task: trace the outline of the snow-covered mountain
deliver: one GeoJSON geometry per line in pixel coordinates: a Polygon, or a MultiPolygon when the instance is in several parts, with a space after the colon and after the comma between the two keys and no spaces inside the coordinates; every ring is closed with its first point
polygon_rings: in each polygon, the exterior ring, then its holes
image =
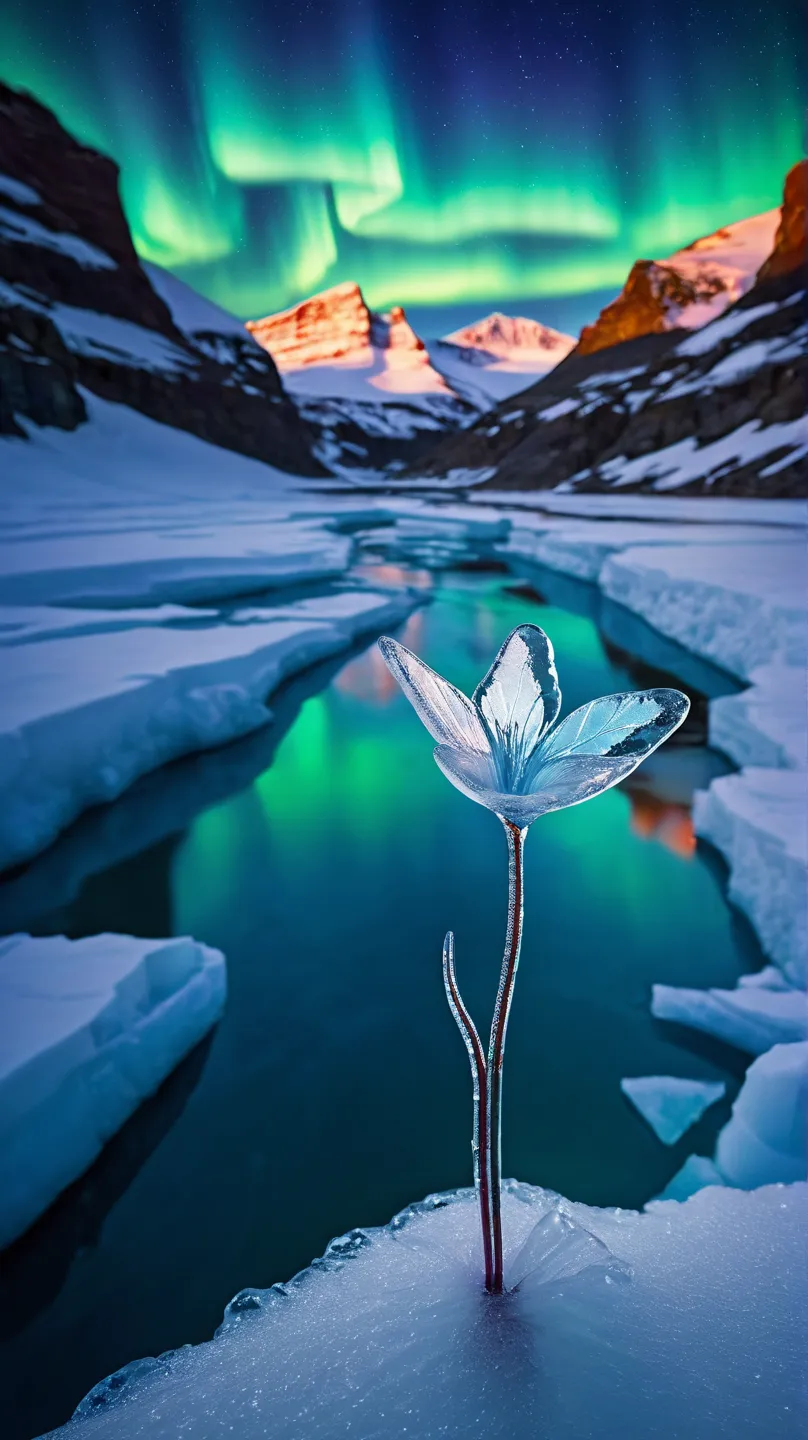
{"type": "Polygon", "coordinates": [[[288,309],[247,323],[247,329],[273,359],[308,423],[320,431],[318,455],[333,470],[392,465],[401,467],[432,445],[438,434],[453,431],[472,422],[488,402],[470,399],[455,389],[433,364],[423,341],[414,332],[400,306],[383,313],[370,311],[358,283],[345,281],[288,309]]]}
{"type": "Polygon", "coordinates": [[[761,266],[771,253],[780,216],[779,208],[732,224],[700,239],[663,260],[655,261],[642,259],[635,262],[620,295],[603,310],[593,325],[583,327],[577,349],[578,354],[589,354],[639,336],[679,328],[694,329],[715,319],[750,289],[761,266]]]}
{"type": "Polygon", "coordinates": [[[238,322],[156,267],[143,267],[137,257],[118,194],[118,170],[112,161],[74,140],[47,108],[29,95],[0,86],[0,433],[24,434],[24,421],[73,429],[87,420],[87,392],[140,412],[154,420],[293,472],[314,475],[323,472],[312,451],[313,436],[281,384],[276,367],[238,322]]]}
{"type": "Polygon", "coordinates": [[[446,438],[419,468],[419,478],[471,480],[498,490],[560,489],[582,491],[637,489],[662,492],[686,487],[691,493],[781,496],[808,494],[808,420],[805,415],[804,360],[808,339],[804,300],[807,286],[805,205],[808,165],[804,160],[787,177],[783,206],[765,226],[769,249],[763,256],[760,218],[730,229],[726,243],[713,236],[681,255],[724,255],[723,290],[713,289],[712,300],[692,301],[673,327],[669,310],[664,324],[592,353],[582,344],[543,380],[487,413],[460,435],[446,438]],[[759,275],[744,275],[739,256],[754,257],[759,275]],[[731,285],[743,293],[729,304],[731,285]],[[733,270],[726,257],[733,254],[738,261],[733,270]]]}
{"type": "Polygon", "coordinates": [[[383,313],[371,312],[357,283],[345,281],[284,311],[247,323],[248,330],[273,359],[289,388],[298,395],[378,401],[390,396],[435,395],[448,399],[453,394],[445,379],[433,367],[423,341],[415,334],[400,306],[383,313]]]}
{"type": "Polygon", "coordinates": [[[484,318],[446,336],[430,348],[433,364],[458,390],[472,398],[481,397],[491,403],[504,399],[533,383],[554,368],[576,345],[575,339],[531,319],[494,312],[484,318]]]}

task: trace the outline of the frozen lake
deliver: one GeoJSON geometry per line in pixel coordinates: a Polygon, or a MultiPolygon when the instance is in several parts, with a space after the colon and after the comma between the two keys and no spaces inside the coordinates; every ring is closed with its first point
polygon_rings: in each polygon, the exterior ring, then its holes
{"type": "MultiPolygon", "coordinates": [[[[182,762],[146,779],[115,805],[87,816],[46,855],[0,887],[0,928],[85,935],[106,929],[149,936],[189,933],[228,956],[229,998],[222,1024],[114,1139],[93,1169],[4,1257],[2,1365],[8,1440],[23,1440],[63,1420],[95,1381],[133,1358],[209,1337],[236,1290],[288,1278],[351,1226],[380,1224],[422,1194],[471,1183],[468,1062],[443,995],[440,956],[444,932],[455,930],[459,984],[476,1017],[487,1025],[499,972],[506,908],[505,841],[493,816],[459,796],[432,764],[430,740],[372,647],[293,682],[276,700],[276,726],[226,750],[182,762]]],[[[505,1173],[592,1204],[638,1207],[659,1191],[692,1150],[709,1154],[744,1069],[741,1053],[650,1017],[650,984],[728,986],[762,959],[746,922],[727,907],[720,863],[692,838],[691,792],[728,767],[704,746],[705,696],[733,689],[724,676],[682,655],[676,682],[695,699],[690,721],[632,780],[591,803],[545,817],[532,828],[526,847],[526,924],[508,1046],[503,1143],[505,1173]],[[726,1081],[727,1093],[677,1145],[664,1148],[619,1091],[621,1077],[653,1074],[726,1081]]],[[[510,628],[527,619],[543,625],[554,641],[566,712],[603,693],[670,682],[676,648],[644,632],[641,661],[598,629],[587,586],[485,572],[397,572],[433,592],[433,602],[414,613],[400,636],[435,668],[470,693],[510,628]]]]}

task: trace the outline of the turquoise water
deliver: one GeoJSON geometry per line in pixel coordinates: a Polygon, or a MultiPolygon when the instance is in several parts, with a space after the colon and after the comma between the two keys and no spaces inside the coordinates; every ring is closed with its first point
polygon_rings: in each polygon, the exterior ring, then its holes
{"type": "MultiPolygon", "coordinates": [[[[189,933],[226,951],[231,991],[223,1023],[111,1144],[98,1164],[6,1258],[5,1388],[21,1438],[61,1421],[92,1383],[128,1360],[209,1336],[234,1291],[287,1278],[351,1226],[382,1223],[411,1199],[471,1181],[470,1084],[466,1056],[443,996],[440,957],[444,931],[454,929],[460,986],[482,1029],[490,1017],[500,964],[506,908],[506,842],[496,818],[455,792],[431,760],[431,741],[372,648],[293,684],[278,701],[274,729],[228,750],[173,767],[78,826],[53,852],[0,890],[0,925],[82,934],[108,928],[144,934],[189,933]]],[[[651,1019],[650,984],[727,985],[761,960],[746,926],[727,908],[720,866],[693,839],[689,810],[692,789],[727,767],[703,746],[704,703],[696,693],[692,724],[624,787],[535,823],[526,843],[526,929],[508,1043],[504,1093],[504,1172],[596,1204],[639,1205],[660,1190],[692,1149],[708,1154],[741,1075],[741,1057],[725,1047],[651,1019]],[[726,1080],[729,1094],[674,1148],[663,1146],[620,1094],[622,1075],[667,1074],[726,1080]]],[[[673,649],[645,635],[643,664],[601,634],[589,613],[586,587],[565,589],[563,608],[498,574],[415,575],[435,596],[403,629],[405,643],[470,692],[509,629],[528,618],[545,625],[555,644],[566,712],[598,694],[658,682],[658,665],[679,663],[673,649]]],[[[721,676],[678,657],[703,690],[728,688],[721,676]]]]}

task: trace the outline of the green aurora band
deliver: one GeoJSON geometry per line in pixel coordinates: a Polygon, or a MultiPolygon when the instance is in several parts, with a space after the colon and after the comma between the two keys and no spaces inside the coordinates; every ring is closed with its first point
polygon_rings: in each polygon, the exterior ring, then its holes
{"type": "Polygon", "coordinates": [[[744,0],[724,19],[718,3],[649,21],[649,6],[625,3],[610,16],[598,5],[588,14],[548,5],[540,16],[527,4],[498,26],[489,6],[450,3],[437,15],[421,0],[397,17],[380,5],[331,0],[286,14],[243,0],[169,0],[149,17],[123,4],[114,12],[98,0],[48,8],[22,0],[7,0],[0,21],[3,78],[39,96],[79,138],[113,155],[121,166],[123,202],[140,256],[170,268],[211,298],[243,317],[265,313],[346,278],[359,279],[371,305],[489,303],[578,294],[620,286],[634,258],[668,253],[719,226],[779,204],[784,172],[801,154],[798,11],[772,5],[764,33],[745,40],[761,9],[744,0]]]}

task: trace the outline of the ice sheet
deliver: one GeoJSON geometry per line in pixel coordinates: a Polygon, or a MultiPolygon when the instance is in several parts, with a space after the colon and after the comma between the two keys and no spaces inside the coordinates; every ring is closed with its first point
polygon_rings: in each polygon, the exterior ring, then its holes
{"type": "Polygon", "coordinates": [[[0,1247],[22,1233],[59,1193],[88,1167],[104,1144],[219,1018],[225,1002],[226,976],[224,955],[191,939],[146,940],[120,935],[99,935],[72,942],[63,936],[38,938],[17,934],[0,941],[0,1247]]]}

